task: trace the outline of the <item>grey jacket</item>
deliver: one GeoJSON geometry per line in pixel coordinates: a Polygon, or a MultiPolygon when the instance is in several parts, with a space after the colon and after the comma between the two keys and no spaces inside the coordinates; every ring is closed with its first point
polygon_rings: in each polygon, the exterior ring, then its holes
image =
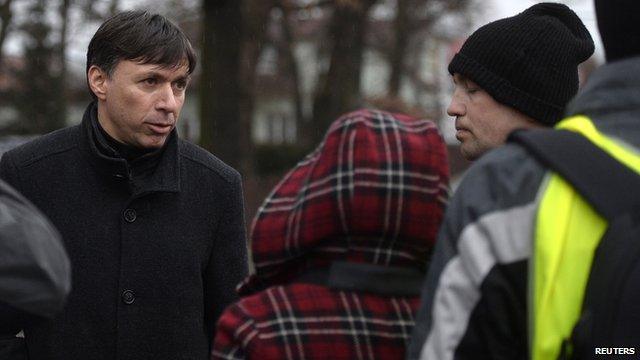
{"type": "Polygon", "coordinates": [[[63,307],[65,299],[71,288],[71,273],[70,264],[57,231],[51,224],[36,208],[9,185],[0,180],[0,302],[27,313],[43,317],[51,317],[63,307]]]}
{"type": "MultiPolygon", "coordinates": [[[[518,146],[508,144],[489,153],[472,166],[451,201],[438,237],[435,253],[423,292],[422,304],[408,353],[409,359],[526,359],[528,354],[527,291],[528,260],[531,256],[540,191],[544,185],[549,172],[518,146]]],[[[640,57],[606,65],[596,70],[582,92],[568,108],[568,115],[583,114],[591,118],[598,129],[616,141],[640,152],[640,63],[640,57]]]]}

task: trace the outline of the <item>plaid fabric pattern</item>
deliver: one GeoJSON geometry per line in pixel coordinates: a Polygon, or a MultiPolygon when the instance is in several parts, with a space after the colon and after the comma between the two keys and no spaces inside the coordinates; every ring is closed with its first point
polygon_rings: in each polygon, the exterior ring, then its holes
{"type": "Polygon", "coordinates": [[[343,116],[332,124],[321,144],[284,177],[264,202],[254,220],[251,236],[255,273],[242,283],[238,291],[245,297],[225,311],[219,321],[212,353],[214,359],[318,359],[342,359],[403,358],[405,346],[413,326],[419,300],[417,296],[393,297],[361,292],[331,290],[324,286],[299,283],[295,280],[302,272],[340,261],[424,269],[441,221],[448,194],[448,168],[445,144],[433,122],[372,110],[361,110],[343,116]]]}
{"type": "Polygon", "coordinates": [[[212,359],[404,359],[405,351],[414,323],[414,317],[419,305],[419,297],[386,297],[331,290],[321,286],[302,284],[294,284],[286,286],[275,286],[255,295],[243,298],[240,302],[227,309],[220,320],[212,353],[212,359]]]}
{"type": "Polygon", "coordinates": [[[251,233],[252,253],[256,274],[246,282],[250,289],[254,283],[269,284],[286,282],[288,277],[297,273],[300,267],[314,266],[307,262],[344,260],[391,266],[409,266],[424,268],[442,218],[448,195],[448,165],[445,145],[439,132],[433,122],[375,110],[361,110],[343,116],[334,122],[320,145],[283,178],[263,203],[254,220],[251,233]]]}

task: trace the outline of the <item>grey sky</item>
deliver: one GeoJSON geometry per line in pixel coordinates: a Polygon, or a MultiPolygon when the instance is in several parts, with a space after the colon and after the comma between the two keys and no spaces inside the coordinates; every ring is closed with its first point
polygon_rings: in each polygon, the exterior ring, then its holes
{"type": "MultiPolygon", "coordinates": [[[[544,1],[524,0],[487,0],[482,2],[482,11],[480,15],[476,17],[476,25],[469,31],[471,32],[486,23],[497,19],[514,15],[535,4],[544,1]]],[[[84,71],[84,67],[86,47],[92,35],[100,24],[96,23],[91,25],[83,24],[81,27],[75,26],[70,27],[68,54],[67,59],[69,65],[73,70],[80,71],[84,71]]],[[[555,0],[558,2],[566,4],[574,10],[583,21],[591,33],[596,45],[596,55],[600,61],[603,61],[604,57],[600,38],[598,34],[593,6],[593,0],[555,0]]],[[[10,36],[4,49],[10,54],[17,54],[21,52],[21,42],[24,40],[18,36],[10,36]]],[[[124,8],[132,8],[140,5],[140,1],[128,0],[123,0],[121,4],[124,8]]],[[[79,17],[81,14],[72,14],[72,17],[79,17]]],[[[20,8],[19,13],[24,12],[20,8]]]]}

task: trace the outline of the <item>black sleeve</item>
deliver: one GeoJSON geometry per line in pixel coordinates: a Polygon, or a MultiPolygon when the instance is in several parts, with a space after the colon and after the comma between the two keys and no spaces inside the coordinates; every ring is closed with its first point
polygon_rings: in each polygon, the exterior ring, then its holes
{"type": "Polygon", "coordinates": [[[221,205],[222,215],[214,241],[205,279],[205,297],[206,325],[211,339],[213,340],[216,322],[224,309],[238,298],[235,288],[247,274],[247,249],[242,186],[240,176],[236,172],[236,176],[225,196],[226,203],[221,205]]]}
{"type": "Polygon", "coordinates": [[[481,286],[482,297],[473,310],[467,330],[455,352],[455,359],[465,359],[526,360],[528,356],[527,301],[527,286],[528,260],[523,260],[514,263],[496,265],[490,272],[481,286]]]}

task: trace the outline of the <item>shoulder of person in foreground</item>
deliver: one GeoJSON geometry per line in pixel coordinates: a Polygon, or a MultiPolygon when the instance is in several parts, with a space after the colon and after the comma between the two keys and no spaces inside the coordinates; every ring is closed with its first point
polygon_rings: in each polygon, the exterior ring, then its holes
{"type": "Polygon", "coordinates": [[[241,176],[237,170],[233,168],[211,153],[197,145],[185,140],[179,139],[179,153],[182,158],[194,164],[207,168],[228,183],[235,184],[239,183],[241,180],[241,176]]]}
{"type": "Polygon", "coordinates": [[[37,137],[6,152],[0,158],[5,162],[9,158],[14,162],[16,166],[20,166],[27,165],[56,154],[64,152],[77,147],[78,143],[78,137],[80,129],[79,125],[59,129],[37,137]]]}
{"type": "MultiPolygon", "coordinates": [[[[221,195],[221,202],[212,205],[221,209],[220,219],[214,235],[210,259],[205,272],[205,320],[209,334],[215,334],[215,324],[224,309],[238,298],[234,288],[248,273],[246,234],[243,192],[241,175],[234,169],[212,154],[200,147],[187,141],[181,140],[179,146],[181,159],[202,175],[196,181],[202,186],[212,186],[208,191],[216,192],[221,195]],[[209,180],[203,178],[208,176],[209,180]]],[[[191,191],[204,191],[194,187],[191,191]]]]}
{"type": "Polygon", "coordinates": [[[51,317],[61,309],[71,287],[71,276],[70,263],[61,241],[61,237],[53,226],[33,205],[7,184],[0,180],[0,300],[9,305],[32,314],[44,317],[51,317]]]}
{"type": "MultiPolygon", "coordinates": [[[[470,168],[451,200],[438,236],[435,251],[422,294],[422,302],[408,352],[409,359],[449,359],[459,355],[459,346],[472,334],[468,331],[479,303],[492,294],[482,285],[495,280],[502,286],[521,286],[501,279],[505,274],[502,268],[507,266],[507,273],[514,267],[520,273],[531,252],[531,240],[537,207],[537,195],[546,170],[522,148],[513,144],[508,144],[486,154],[470,168]]],[[[509,292],[515,289],[504,289],[509,292]]]]}

